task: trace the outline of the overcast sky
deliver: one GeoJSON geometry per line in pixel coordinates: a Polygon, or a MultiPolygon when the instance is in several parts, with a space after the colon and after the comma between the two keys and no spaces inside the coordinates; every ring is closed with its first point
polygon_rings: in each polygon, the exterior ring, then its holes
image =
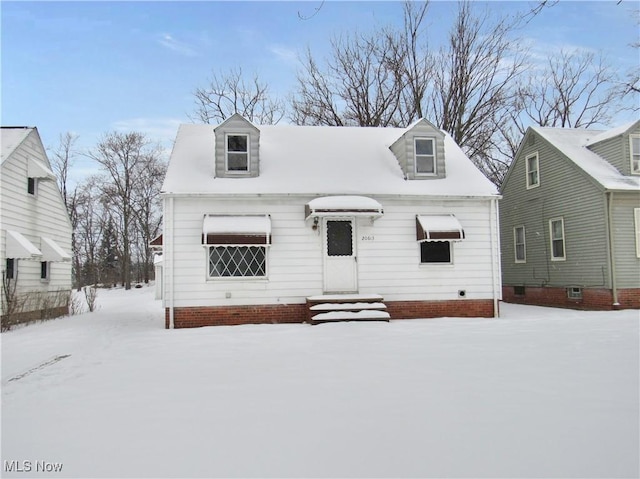
{"type": "MultiPolygon", "coordinates": [[[[377,25],[402,24],[402,2],[343,2],[335,1],[277,2],[150,2],[14,2],[1,0],[2,125],[37,126],[46,147],[56,147],[60,134],[69,131],[80,135],[78,145],[84,148],[94,146],[102,134],[115,130],[138,130],[169,147],[180,123],[189,122],[195,108],[192,91],[205,84],[213,72],[241,66],[246,73],[258,73],[276,93],[286,95],[294,86],[299,57],[309,46],[317,58],[323,58],[333,35],[357,29],[365,31],[377,25]]],[[[571,2],[564,0],[535,17],[519,32],[534,52],[542,55],[561,48],[580,48],[604,53],[615,68],[623,72],[639,62],[638,51],[628,45],[638,41],[637,1],[571,2]]],[[[429,37],[434,46],[443,41],[457,8],[456,2],[433,1],[428,16],[429,37]]],[[[503,14],[526,10],[536,2],[489,2],[489,8],[503,14]]],[[[618,118],[622,123],[633,117],[618,118]]]]}

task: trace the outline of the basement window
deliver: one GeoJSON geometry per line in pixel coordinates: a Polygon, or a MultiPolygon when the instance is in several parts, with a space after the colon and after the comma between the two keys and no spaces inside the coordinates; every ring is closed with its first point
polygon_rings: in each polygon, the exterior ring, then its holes
{"type": "Polygon", "coordinates": [[[567,297],[570,299],[578,300],[583,298],[582,289],[583,288],[577,287],[569,287],[571,288],[567,288],[567,297]]]}
{"type": "Polygon", "coordinates": [[[525,296],[525,286],[514,286],[513,289],[513,294],[516,296],[525,296]]]}

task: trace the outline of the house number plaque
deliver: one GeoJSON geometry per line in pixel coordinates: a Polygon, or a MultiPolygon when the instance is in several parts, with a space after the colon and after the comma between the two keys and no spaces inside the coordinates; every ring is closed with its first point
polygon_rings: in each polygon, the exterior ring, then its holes
{"type": "Polygon", "coordinates": [[[375,236],[373,235],[362,235],[361,240],[364,241],[373,241],[375,240],[375,236]]]}

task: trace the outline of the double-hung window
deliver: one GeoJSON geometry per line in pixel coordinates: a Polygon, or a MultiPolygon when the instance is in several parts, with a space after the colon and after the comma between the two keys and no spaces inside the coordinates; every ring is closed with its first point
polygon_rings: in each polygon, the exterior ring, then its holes
{"type": "Polygon", "coordinates": [[[551,258],[552,261],[561,261],[566,259],[565,235],[564,230],[564,224],[563,217],[549,220],[550,236],[551,258]]]}
{"type": "Polygon", "coordinates": [[[514,228],[514,239],[515,261],[517,263],[526,263],[526,249],[525,230],[525,226],[519,226],[514,228]]]}
{"type": "Polygon", "coordinates": [[[415,138],[414,143],[415,153],[414,157],[415,161],[415,172],[419,175],[436,175],[435,139],[433,138],[415,138]]]}
{"type": "Polygon", "coordinates": [[[249,135],[245,134],[228,134],[226,137],[226,170],[229,172],[244,173],[249,172],[249,135]]]}
{"type": "Polygon", "coordinates": [[[526,168],[526,185],[527,189],[528,189],[540,186],[539,163],[539,159],[537,151],[536,153],[530,155],[525,158],[526,168]]]}
{"type": "Polygon", "coordinates": [[[640,135],[630,135],[630,145],[631,167],[631,174],[640,174],[640,135]]]}

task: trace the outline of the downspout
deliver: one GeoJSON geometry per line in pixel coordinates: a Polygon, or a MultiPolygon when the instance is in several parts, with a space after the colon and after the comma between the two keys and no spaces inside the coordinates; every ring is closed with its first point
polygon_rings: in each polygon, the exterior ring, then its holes
{"type": "Polygon", "coordinates": [[[611,191],[606,192],[607,206],[607,227],[609,247],[609,262],[611,278],[611,284],[613,300],[613,306],[617,307],[620,305],[618,301],[617,280],[615,261],[614,230],[613,232],[613,192],[611,191]]]}
{"type": "Polygon", "coordinates": [[[490,238],[491,256],[492,280],[492,288],[494,311],[494,316],[495,318],[499,317],[499,300],[501,295],[499,295],[499,283],[501,280],[500,255],[499,217],[499,206],[497,198],[492,198],[491,201],[490,222],[491,230],[490,238]]]}
{"type": "Polygon", "coordinates": [[[174,286],[175,274],[174,267],[175,249],[174,244],[175,240],[174,227],[174,198],[172,195],[169,199],[169,217],[170,219],[169,257],[170,255],[168,273],[165,279],[170,279],[169,283],[170,283],[168,290],[169,296],[168,307],[169,305],[169,329],[174,329],[174,293],[175,289],[174,286]]]}

